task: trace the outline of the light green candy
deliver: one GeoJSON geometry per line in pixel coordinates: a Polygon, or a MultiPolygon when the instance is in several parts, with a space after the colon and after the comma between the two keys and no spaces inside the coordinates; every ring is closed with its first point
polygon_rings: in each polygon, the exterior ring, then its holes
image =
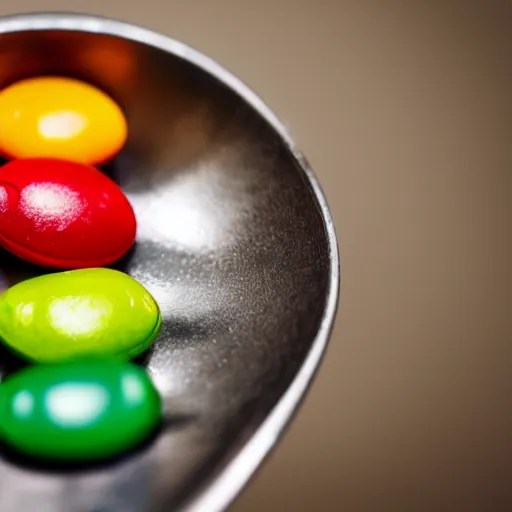
{"type": "Polygon", "coordinates": [[[42,363],[57,362],[92,356],[118,356],[123,359],[130,359],[144,352],[155,338],[161,325],[161,316],[157,303],[144,287],[128,275],[118,271],[102,268],[76,270],[46,275],[27,280],[17,284],[0,295],[0,337],[10,349],[30,361],[42,363]]]}

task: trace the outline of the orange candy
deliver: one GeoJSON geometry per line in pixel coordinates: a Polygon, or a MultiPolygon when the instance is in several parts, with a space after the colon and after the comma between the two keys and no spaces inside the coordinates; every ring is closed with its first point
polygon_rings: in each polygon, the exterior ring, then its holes
{"type": "Polygon", "coordinates": [[[118,105],[102,91],[91,85],[75,79],[60,77],[37,77],[19,81],[0,91],[0,153],[9,158],[26,158],[45,157],[62,159],[90,165],[100,164],[112,158],[124,145],[127,135],[127,124],[123,113],[118,105]]]}

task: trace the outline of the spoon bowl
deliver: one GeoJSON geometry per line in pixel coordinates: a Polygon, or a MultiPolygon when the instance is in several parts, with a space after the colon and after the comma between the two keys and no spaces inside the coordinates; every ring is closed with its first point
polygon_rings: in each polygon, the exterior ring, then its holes
{"type": "MultiPolygon", "coordinates": [[[[98,466],[69,470],[31,465],[14,457],[0,457],[0,510],[6,512],[24,510],[53,511],[150,512],[164,510],[222,510],[230,503],[278,439],[304,395],[320,361],[334,321],[338,291],[338,253],[331,217],[314,174],[281,123],[255,94],[212,60],[179,42],[138,27],[112,20],[73,14],[34,14],[0,18],[0,88],[30,76],[47,75],[69,76],[89,82],[111,95],[125,111],[129,127],[128,142],[119,156],[101,168],[123,188],[136,213],[138,224],[136,247],[114,267],[129,273],[149,290],[161,306],[163,324],[152,350],[141,359],[163,399],[166,419],[164,427],[149,444],[123,458],[98,466]]],[[[50,270],[31,266],[4,252],[0,261],[2,289],[50,270]]],[[[0,350],[1,378],[18,370],[22,363],[0,350]]]]}

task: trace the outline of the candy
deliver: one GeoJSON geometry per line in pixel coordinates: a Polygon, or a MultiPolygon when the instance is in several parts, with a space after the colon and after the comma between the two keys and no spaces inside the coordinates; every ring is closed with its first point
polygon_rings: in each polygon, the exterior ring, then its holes
{"type": "Polygon", "coordinates": [[[11,350],[29,361],[43,363],[58,362],[90,356],[115,356],[122,359],[130,359],[145,351],[156,336],[161,326],[161,315],[155,300],[144,287],[128,275],[118,271],[103,268],[77,270],[45,275],[23,281],[13,286],[0,295],[0,338],[11,350]]]}
{"type": "Polygon", "coordinates": [[[44,157],[60,158],[87,164],[98,164],[106,161],[115,155],[124,144],[127,136],[127,124],[123,113],[117,104],[103,92],[89,84],[75,79],[60,77],[37,77],[19,81],[0,91],[0,152],[9,158],[44,157]]]}
{"type": "Polygon", "coordinates": [[[136,234],[136,221],[133,209],[119,186],[104,174],[92,167],[56,159],[19,159],[0,167],[0,245],[17,256],[41,266],[69,269],[109,265],[123,256],[134,243],[136,234]]]}
{"type": "Polygon", "coordinates": [[[96,361],[82,361],[53,365],[41,365],[30,367],[10,377],[0,385],[0,403],[1,407],[0,438],[18,451],[30,456],[70,461],[88,461],[106,458],[116,455],[139,444],[155,430],[161,420],[161,399],[143,369],[132,364],[106,360],[96,361]]]}

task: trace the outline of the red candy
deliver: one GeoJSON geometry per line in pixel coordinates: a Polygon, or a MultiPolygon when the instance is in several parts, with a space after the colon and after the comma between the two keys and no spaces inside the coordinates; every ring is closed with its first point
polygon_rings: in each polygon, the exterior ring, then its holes
{"type": "Polygon", "coordinates": [[[14,160],[0,168],[0,245],[10,252],[23,259],[40,266],[70,269],[103,266],[113,263],[127,252],[135,241],[136,223],[133,209],[122,191],[115,182],[96,169],[82,164],[47,158],[14,160]]]}

